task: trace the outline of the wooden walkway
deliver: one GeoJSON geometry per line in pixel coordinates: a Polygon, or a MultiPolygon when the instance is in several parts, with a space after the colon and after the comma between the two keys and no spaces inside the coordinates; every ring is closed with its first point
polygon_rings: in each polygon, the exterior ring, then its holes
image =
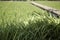
{"type": "Polygon", "coordinates": [[[31,2],[31,4],[36,6],[42,9],[52,13],[58,16],[60,16],[60,10],[55,9],[44,5],[36,3],[37,2],[31,2]]]}

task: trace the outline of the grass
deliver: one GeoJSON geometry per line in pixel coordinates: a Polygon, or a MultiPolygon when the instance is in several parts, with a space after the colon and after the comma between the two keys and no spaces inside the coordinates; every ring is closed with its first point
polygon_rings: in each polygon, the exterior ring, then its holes
{"type": "Polygon", "coordinates": [[[0,2],[0,40],[60,40],[60,19],[59,18],[53,17],[45,11],[42,10],[32,5],[27,2],[0,2]]]}
{"type": "MultiPolygon", "coordinates": [[[[29,20],[27,18],[31,17],[32,13],[36,12],[34,11],[38,12],[42,10],[32,5],[27,2],[0,2],[0,8],[1,6],[0,11],[1,16],[0,14],[0,16],[3,17],[3,19],[7,20],[9,22],[15,20],[18,22],[21,21],[25,20],[29,20]],[[28,11],[27,12],[27,10],[28,10],[28,11]],[[4,14],[4,17],[3,16],[4,14]],[[21,20],[21,19],[22,19],[23,20],[21,20]],[[20,21],[18,21],[18,20],[19,20],[20,21]]],[[[5,20],[5,22],[6,22],[6,21],[5,20]]]]}
{"type": "Polygon", "coordinates": [[[39,3],[50,7],[60,10],[60,1],[37,1],[37,3],[39,3]]]}

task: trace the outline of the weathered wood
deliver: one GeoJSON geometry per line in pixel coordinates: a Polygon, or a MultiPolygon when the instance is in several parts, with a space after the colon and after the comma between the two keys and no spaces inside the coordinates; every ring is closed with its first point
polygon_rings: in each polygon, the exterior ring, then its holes
{"type": "Polygon", "coordinates": [[[41,4],[39,4],[35,2],[32,2],[30,3],[42,9],[52,13],[58,16],[60,16],[60,10],[58,10],[54,8],[49,7],[41,4]]]}

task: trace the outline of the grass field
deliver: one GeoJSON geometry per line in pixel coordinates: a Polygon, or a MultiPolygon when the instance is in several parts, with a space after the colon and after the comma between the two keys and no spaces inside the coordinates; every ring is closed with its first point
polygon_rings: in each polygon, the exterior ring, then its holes
{"type": "Polygon", "coordinates": [[[0,40],[60,40],[60,18],[58,18],[51,16],[48,12],[44,11],[43,10],[38,8],[34,6],[28,2],[15,2],[17,1],[13,2],[12,1],[10,2],[0,2],[0,40]]]}
{"type": "MultiPolygon", "coordinates": [[[[27,20],[27,18],[31,17],[31,16],[35,12],[43,11],[40,9],[30,4],[28,2],[0,2],[0,18],[3,17],[3,19],[7,20],[9,22],[11,20],[12,21],[12,20],[15,20],[19,22],[19,21],[27,20]],[[20,20],[18,21],[18,20],[20,20]],[[3,15],[4,15],[4,16],[3,15]],[[22,19],[22,20],[21,20],[22,19]]],[[[6,21],[5,22],[6,22],[6,21]]],[[[1,22],[0,23],[1,23],[1,22]]]]}
{"type": "Polygon", "coordinates": [[[39,3],[50,7],[60,10],[60,1],[37,1],[37,3],[39,3]]]}

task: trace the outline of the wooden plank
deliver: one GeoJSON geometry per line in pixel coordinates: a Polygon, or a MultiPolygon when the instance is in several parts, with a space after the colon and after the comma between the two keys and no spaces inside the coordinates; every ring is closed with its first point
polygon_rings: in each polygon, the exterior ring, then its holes
{"type": "Polygon", "coordinates": [[[39,4],[35,2],[32,2],[30,3],[42,9],[52,13],[58,16],[60,16],[60,10],[58,10],[54,8],[49,7],[41,4],[39,4]]]}

